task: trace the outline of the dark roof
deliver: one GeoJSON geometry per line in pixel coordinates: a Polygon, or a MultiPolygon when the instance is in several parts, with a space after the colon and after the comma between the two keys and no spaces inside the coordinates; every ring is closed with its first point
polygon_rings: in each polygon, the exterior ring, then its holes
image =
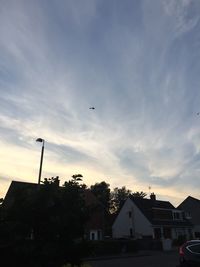
{"type": "Polygon", "coordinates": [[[189,196],[177,207],[180,209],[184,210],[184,211],[189,213],[190,215],[191,213],[191,220],[193,224],[200,224],[200,200],[190,196],[189,196]]]}
{"type": "Polygon", "coordinates": [[[131,199],[136,205],[144,214],[147,218],[151,218],[151,212],[152,208],[169,209],[175,209],[175,208],[171,203],[167,201],[153,200],[144,198],[136,197],[131,197],[131,199]]]}
{"type": "MultiPolygon", "coordinates": [[[[16,181],[12,181],[6,194],[3,203],[3,207],[6,208],[10,208],[13,204],[15,200],[16,193],[22,193],[26,192],[28,195],[33,193],[38,185],[39,184],[26,182],[16,181]]],[[[41,184],[40,186],[42,186],[41,184]]]]}
{"type": "Polygon", "coordinates": [[[191,196],[189,196],[176,208],[181,208],[182,207],[187,203],[192,203],[192,207],[194,205],[200,207],[200,200],[191,196]]]}
{"type": "Polygon", "coordinates": [[[167,210],[175,210],[176,208],[168,201],[155,200],[137,197],[133,197],[129,198],[131,199],[144,215],[152,224],[153,225],[164,225],[183,226],[190,226],[192,225],[189,221],[185,219],[182,221],[166,220],[160,220],[154,219],[154,215],[153,211],[156,209],[167,210]]]}

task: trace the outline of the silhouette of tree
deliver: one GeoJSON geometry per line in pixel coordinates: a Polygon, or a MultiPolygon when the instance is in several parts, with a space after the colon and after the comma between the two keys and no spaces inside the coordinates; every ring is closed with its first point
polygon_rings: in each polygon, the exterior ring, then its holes
{"type": "Polygon", "coordinates": [[[131,196],[136,197],[145,198],[147,195],[148,194],[142,191],[138,192],[140,191],[137,191],[131,194],[133,195],[131,196]]]}
{"type": "MultiPolygon", "coordinates": [[[[43,184],[39,185],[35,185],[32,187],[28,186],[15,191],[12,197],[14,201],[4,217],[4,223],[1,222],[1,229],[5,229],[4,233],[5,242],[12,241],[13,243],[13,247],[15,247],[25,256],[30,247],[26,247],[27,238],[32,240],[31,246],[33,246],[30,251],[35,252],[33,261],[39,261],[43,262],[43,266],[61,266],[68,261],[69,262],[73,262],[80,261],[81,252],[78,248],[81,244],[74,241],[83,239],[84,233],[84,225],[87,219],[87,214],[83,194],[84,186],[80,185],[82,175],[78,174],[79,175],[73,175],[71,180],[65,182],[63,187],[59,187],[59,176],[44,179],[43,184]],[[22,247],[15,244],[17,239],[22,241],[22,247]]],[[[0,231],[0,237],[2,237],[2,231],[0,231]]],[[[31,265],[26,262],[27,266],[32,266],[31,265]]],[[[22,261],[19,266],[23,266],[22,261]]],[[[13,255],[13,259],[17,260],[13,255]]],[[[36,264],[35,266],[42,266],[36,264]]]]}
{"type": "Polygon", "coordinates": [[[71,180],[67,182],[65,182],[63,187],[61,191],[62,199],[62,210],[66,212],[62,212],[61,217],[63,222],[65,222],[61,227],[62,231],[63,231],[60,235],[64,238],[70,238],[68,237],[74,238],[83,237],[84,233],[84,224],[87,218],[87,214],[86,209],[83,193],[84,193],[84,186],[80,185],[79,182],[83,180],[81,179],[82,175],[78,174],[79,175],[73,175],[71,180]]]}
{"type": "Polygon", "coordinates": [[[80,174],[75,174],[73,176],[72,174],[72,179],[75,183],[76,182],[82,181],[82,177],[84,177],[80,174]]]}
{"type": "Polygon", "coordinates": [[[96,183],[93,185],[91,185],[90,189],[91,191],[103,205],[105,209],[106,212],[109,213],[111,202],[111,200],[110,185],[104,181],[100,182],[102,183],[96,183]]]}
{"type": "Polygon", "coordinates": [[[117,187],[115,188],[114,189],[111,193],[112,204],[111,208],[111,212],[114,213],[118,212],[121,208],[123,205],[125,201],[129,196],[130,194],[131,196],[131,190],[125,188],[127,187],[124,186],[120,188],[117,187]]]}
{"type": "Polygon", "coordinates": [[[59,186],[59,181],[60,183],[59,176],[55,176],[57,177],[45,178],[43,179],[45,180],[40,182],[44,184],[44,185],[48,185],[53,184],[59,186]]]}

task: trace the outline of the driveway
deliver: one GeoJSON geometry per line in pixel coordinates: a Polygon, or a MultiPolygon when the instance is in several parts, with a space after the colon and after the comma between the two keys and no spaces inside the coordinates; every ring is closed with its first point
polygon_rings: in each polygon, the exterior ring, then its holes
{"type": "Polygon", "coordinates": [[[155,251],[143,251],[135,255],[124,255],[120,257],[100,258],[97,260],[89,260],[88,262],[90,266],[95,267],[134,267],[132,266],[141,267],[174,267],[178,266],[178,252],[176,251],[165,252],[155,251]]]}

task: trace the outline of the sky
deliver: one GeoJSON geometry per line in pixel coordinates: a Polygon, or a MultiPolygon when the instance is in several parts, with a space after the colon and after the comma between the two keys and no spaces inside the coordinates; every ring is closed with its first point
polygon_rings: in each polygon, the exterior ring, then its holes
{"type": "Polygon", "coordinates": [[[45,139],[42,179],[59,175],[62,184],[74,174],[81,173],[84,181],[88,186],[105,180],[112,188],[125,186],[132,191],[154,192],[158,199],[170,201],[173,205],[178,205],[189,195],[200,199],[200,114],[200,40],[200,0],[194,0],[66,0],[0,0],[0,196],[4,197],[12,180],[24,181],[37,183],[42,143],[34,141],[39,137],[45,139]]]}

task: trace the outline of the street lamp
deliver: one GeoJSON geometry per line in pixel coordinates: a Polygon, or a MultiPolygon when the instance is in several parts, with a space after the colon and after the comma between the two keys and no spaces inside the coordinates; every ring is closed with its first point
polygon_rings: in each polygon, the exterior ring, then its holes
{"type": "Polygon", "coordinates": [[[38,184],[40,184],[41,180],[42,165],[43,161],[44,148],[44,144],[45,140],[41,138],[37,138],[36,141],[37,142],[42,142],[41,156],[40,161],[39,175],[38,180],[38,184]]]}

